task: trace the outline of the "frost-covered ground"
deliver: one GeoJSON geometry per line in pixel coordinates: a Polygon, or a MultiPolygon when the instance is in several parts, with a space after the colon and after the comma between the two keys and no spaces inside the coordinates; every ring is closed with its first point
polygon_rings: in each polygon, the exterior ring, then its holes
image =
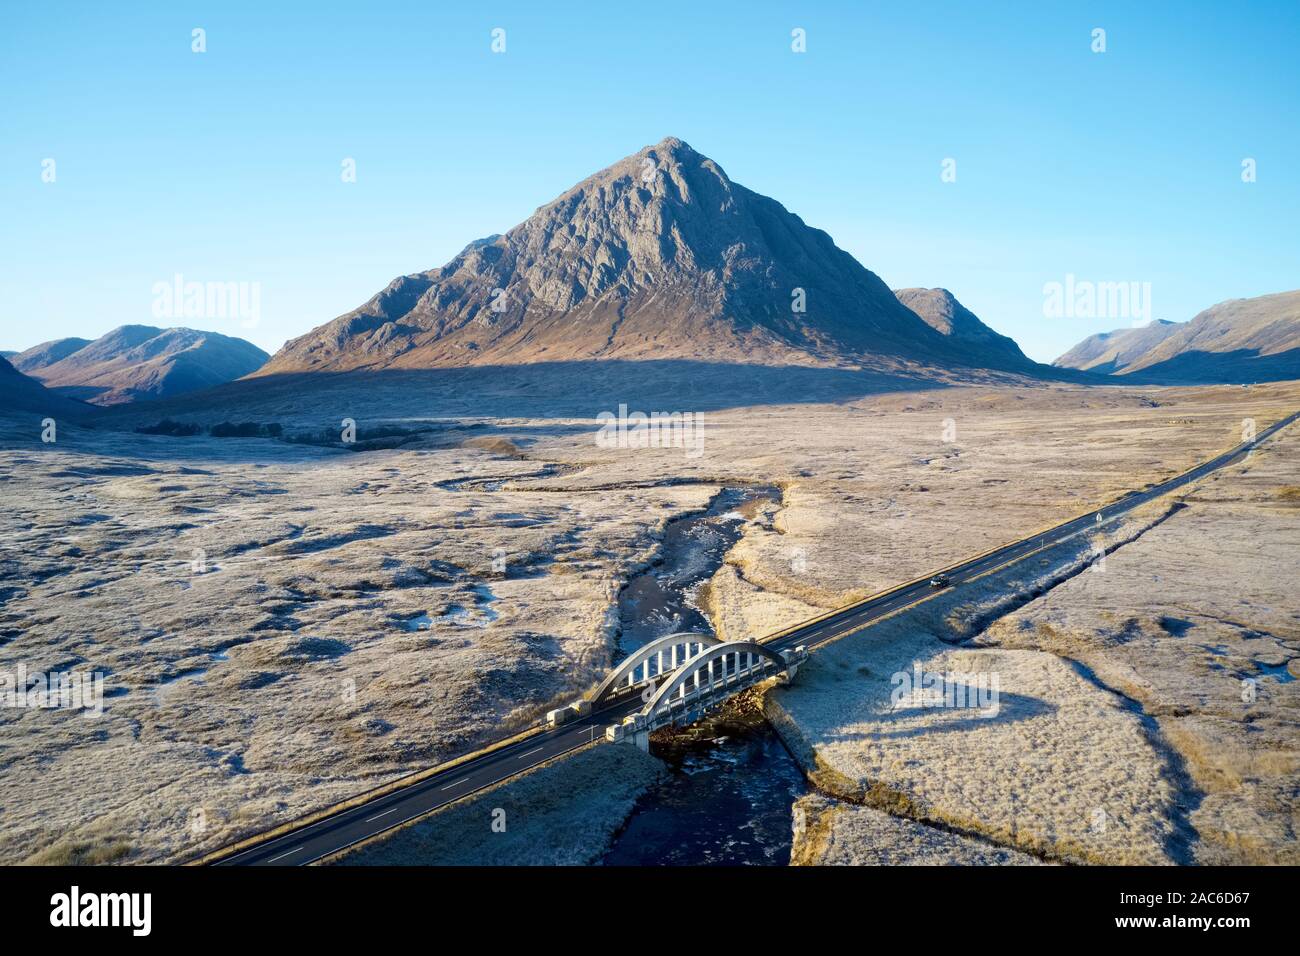
{"type": "MultiPolygon", "coordinates": [[[[1172,809],[1176,795],[1160,751],[1150,743],[1143,722],[1116,697],[1100,692],[1068,662],[1038,651],[973,650],[953,644],[977,632],[970,622],[998,612],[1005,595],[1027,596],[1086,566],[1093,555],[1090,540],[1082,536],[1048,550],[1041,556],[962,585],[821,649],[799,673],[797,683],[767,695],[766,711],[818,788],[828,795],[989,839],[1006,847],[1058,859],[1128,863],[1161,862],[1176,836],[1172,809]],[[927,706],[922,692],[899,694],[902,674],[914,684],[919,675],[945,675],[962,692],[952,706],[927,706]],[[1104,800],[1115,809],[1118,818],[1103,832],[1094,831],[1089,813],[1104,800]],[[997,687],[997,697],[971,699],[971,689],[997,687]]],[[[1104,536],[1107,548],[1144,532],[1163,516],[1158,507],[1146,506],[1104,536]]]]}
{"type": "MultiPolygon", "coordinates": [[[[595,442],[595,412],[619,403],[601,399],[585,411],[545,397],[512,400],[508,416],[484,417],[464,394],[446,403],[326,392],[255,412],[311,445],[266,438],[142,435],[129,430],[161,417],[143,406],[90,428],[62,424],[55,444],[41,444],[39,418],[0,415],[0,673],[93,669],[108,675],[104,713],[94,719],[59,710],[0,710],[0,860],[183,860],[467,750],[536,718],[552,702],[592,683],[611,662],[619,588],[652,559],[667,520],[702,509],[728,484],[776,484],[783,501],[761,509],[702,598],[727,636],[763,632],[1034,530],[1181,469],[1238,440],[1241,418],[1254,416],[1260,428],[1293,407],[1294,386],[1249,389],[952,388],[753,408],[709,408],[699,455],[682,448],[605,448],[595,442]],[[358,420],[360,452],[319,437],[350,413],[358,420]]],[[[204,426],[244,415],[196,404],[175,417],[204,426]]]]}
{"type": "Polygon", "coordinates": [[[596,862],[631,812],[637,796],[664,774],[662,762],[632,746],[597,745],[461,800],[396,831],[337,858],[342,865],[406,865],[436,863],[440,865],[582,865],[596,862]]]}
{"type": "Polygon", "coordinates": [[[865,805],[852,803],[813,793],[798,800],[793,810],[795,843],[792,852],[792,864],[810,866],[856,866],[939,865],[984,866],[995,865],[1035,865],[1041,863],[1036,857],[986,841],[892,815],[865,805]]]}
{"type": "MultiPolygon", "coordinates": [[[[916,839],[914,820],[1048,860],[1105,863],[1294,863],[1300,856],[1296,822],[1300,817],[1300,608],[1293,593],[1300,569],[1300,439],[1293,427],[1256,451],[1248,463],[1223,470],[1169,500],[1142,507],[1107,537],[1105,563],[1088,566],[1089,553],[1062,546],[1042,558],[964,586],[818,652],[795,686],[768,695],[768,712],[815,782],[832,800],[811,807],[816,824],[795,842],[796,862],[839,862],[908,855],[916,839]],[[896,676],[920,667],[923,673],[956,675],[968,688],[997,677],[998,707],[927,707],[893,697],[896,676]],[[899,822],[892,830],[881,817],[847,811],[863,807],[887,811],[899,822]],[[1043,594],[1005,615],[1008,594],[1026,598],[1043,594]]],[[[970,847],[953,845],[950,862],[964,862],[970,847]]]]}
{"type": "MultiPolygon", "coordinates": [[[[1141,714],[1181,780],[1179,809],[1191,834],[1189,861],[1210,864],[1300,863],[1300,597],[1300,435],[1293,426],[1242,464],[1210,476],[1182,499],[1186,506],[1168,521],[1109,557],[1105,574],[1078,576],[999,622],[977,640],[981,646],[1048,653],[1070,662],[1093,683],[1141,714]]],[[[1097,811],[1111,816],[1117,810],[1103,799],[1097,811]]]]}

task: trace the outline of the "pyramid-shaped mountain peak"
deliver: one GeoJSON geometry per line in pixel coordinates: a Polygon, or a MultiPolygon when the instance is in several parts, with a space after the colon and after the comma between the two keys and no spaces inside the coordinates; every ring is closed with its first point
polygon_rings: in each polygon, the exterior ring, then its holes
{"type": "Polygon", "coordinates": [[[259,374],[321,370],[440,367],[599,359],[671,359],[789,364],[846,364],[886,357],[938,364],[987,365],[902,305],[881,279],[776,201],[731,181],[719,165],[676,137],[666,137],[587,177],[502,235],[472,242],[445,266],[398,278],[362,306],[286,344],[259,374]]]}

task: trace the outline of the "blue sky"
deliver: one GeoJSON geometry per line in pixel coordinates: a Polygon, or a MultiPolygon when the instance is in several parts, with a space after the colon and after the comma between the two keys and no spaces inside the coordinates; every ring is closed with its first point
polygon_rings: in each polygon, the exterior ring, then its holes
{"type": "Polygon", "coordinates": [[[269,3],[7,4],[0,30],[0,349],[20,349],[67,334],[93,338],[122,323],[189,324],[249,338],[268,350],[359,304],[397,275],[441,265],[472,239],[509,228],[582,177],[669,134],[719,161],[733,179],[779,200],[894,286],[944,286],[1037,359],[1049,360],[1085,335],[1131,321],[1044,317],[1044,283],[1076,280],[1150,282],[1154,317],[1182,320],[1220,300],[1300,287],[1300,3],[765,4],[761,3],[443,4],[427,3],[312,3],[268,11],[269,3]],[[153,317],[154,285],[181,273],[187,281],[260,283],[260,323],[246,330],[235,320],[162,323],[153,317]],[[506,29],[506,53],[490,52],[492,28],[506,29]],[[207,53],[191,53],[192,28],[206,30],[207,53]],[[807,53],[791,52],[792,28],[806,29],[807,53]],[[1241,182],[1242,159],[1256,160],[1257,182],[1241,182]],[[356,183],[341,182],[341,162],[356,160],[356,183]],[[941,182],[943,159],[956,159],[956,182],[941,182]],[[1091,52],[1095,27],[1106,29],[1106,53],[1091,52]],[[55,182],[42,182],[43,159],[55,159],[55,182]]]}

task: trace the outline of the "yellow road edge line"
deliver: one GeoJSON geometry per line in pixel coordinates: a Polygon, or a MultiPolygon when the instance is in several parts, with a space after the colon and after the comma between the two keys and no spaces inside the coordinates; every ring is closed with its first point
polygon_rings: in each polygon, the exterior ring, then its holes
{"type": "Polygon", "coordinates": [[[449,810],[470,799],[483,796],[498,788],[514,782],[518,778],[549,767],[564,759],[568,759],[596,746],[603,741],[598,739],[581,745],[569,751],[555,755],[519,774],[514,775],[462,795],[438,807],[432,808],[391,828],[368,836],[347,846],[331,852],[307,864],[311,866],[326,866],[375,842],[387,839],[437,813],[449,810]]]}
{"type": "MultiPolygon", "coordinates": [[[[432,776],[539,734],[550,728],[538,723],[516,734],[432,767],[412,773],[333,805],[311,812],[256,835],[199,856],[183,865],[201,866],[215,863],[378,798],[406,788],[432,776]]],[[[940,569],[899,584],[757,639],[756,643],[767,644],[797,631],[856,608],[1003,549],[1013,547],[1071,522],[1091,512],[1083,512],[1071,518],[1051,524],[1015,540],[992,547],[976,555],[964,558],[940,569]]],[[[1238,442],[1158,483],[1177,480],[1224,453],[1240,447],[1238,442]]],[[[934,595],[925,595],[878,620],[884,620],[903,610],[910,609],[934,595]]],[[[854,633],[850,631],[822,642],[824,647],[854,633]]],[[[1122,500],[1125,494],[1104,503],[1093,511],[1122,500]]],[[[1265,427],[1270,427],[1289,416],[1282,415],[1265,427]]],[[[457,800],[482,792],[480,788],[457,800]]],[[[375,837],[390,833],[385,831],[375,837]]]]}
{"type": "MultiPolygon", "coordinates": [[[[855,609],[911,586],[978,560],[996,552],[1019,545],[1070,523],[1086,515],[1122,501],[1130,492],[1110,499],[1095,508],[1043,527],[1018,539],[995,546],[936,570],[877,592],[859,600],[836,608],[763,637],[755,639],[757,643],[766,644],[850,610],[855,609]]],[[[1233,445],[1223,446],[1216,453],[1169,477],[1148,485],[1163,484],[1181,478],[1223,454],[1241,447],[1242,442],[1233,445]]],[[[1270,427],[1293,413],[1281,415],[1266,427],[1270,427]]]]}
{"type": "MultiPolygon", "coordinates": [[[[549,729],[543,725],[534,725],[510,737],[495,742],[442,763],[405,775],[373,789],[365,791],[343,801],[308,813],[270,829],[209,852],[184,864],[192,866],[209,865],[234,856],[285,835],[392,793],[406,788],[445,771],[450,770],[469,761],[505,748],[549,729]]],[[[471,791],[467,796],[480,791],[471,791]]]]}
{"type": "MultiPolygon", "coordinates": [[[[943,591],[932,591],[934,592],[924,593],[919,596],[913,601],[899,607],[882,616],[871,621],[866,624],[859,627],[850,627],[823,640],[818,644],[817,649],[823,648],[839,641],[843,639],[860,633],[870,627],[888,620],[905,611],[910,610],[940,595],[943,591]]],[[[981,580],[999,572],[1015,564],[1025,560],[1031,555],[1039,552],[1033,551],[1023,555],[1011,558],[976,576],[973,580],[981,580]]],[[[1075,518],[1053,525],[1049,528],[1024,537],[1003,547],[1011,547],[1024,542],[1043,533],[1047,530],[1052,530],[1083,516],[1079,515],[1075,518]]],[[[874,601],[877,597],[887,594],[927,579],[923,576],[908,583],[891,588],[867,599],[867,601],[874,601]]],[[[942,570],[948,570],[976,560],[987,555],[993,551],[1002,550],[999,548],[995,548],[974,557],[942,570]]],[[[1147,504],[1153,504],[1178,491],[1186,490],[1181,488],[1179,489],[1172,489],[1150,500],[1147,504]]],[[[1172,481],[1187,474],[1206,463],[1202,462],[1174,476],[1166,481],[1172,481]]],[[[760,643],[770,640],[778,639],[782,635],[792,629],[787,629],[772,635],[770,638],[760,639],[760,643]]],[[[1265,441],[1273,441],[1286,429],[1284,427],[1268,437],[1265,441]]],[[[1186,486],[1186,488],[1194,488],[1204,479],[1216,472],[1211,472],[1201,479],[1186,486]]],[[[842,610],[846,610],[850,608],[857,607],[866,602],[859,602],[855,604],[847,605],[842,610]]],[[[1071,535],[1088,533],[1090,529],[1086,527],[1071,535]]],[[[1289,415],[1284,415],[1266,427],[1270,427],[1278,421],[1284,420],[1289,415]]],[[[1238,445],[1229,447],[1218,454],[1222,454],[1227,451],[1240,447],[1241,446],[1238,445]]],[[[816,621],[822,620],[831,615],[823,615],[812,620],[816,621]]],[[[1120,499],[1114,499],[1109,503],[1122,500],[1122,496],[1120,499]]],[[[801,627],[807,625],[797,625],[795,629],[801,627]]],[[[1059,544],[1068,539],[1063,539],[1059,544]]],[[[1253,447],[1259,447],[1258,443],[1253,447]]],[[[830,613],[840,613],[838,611],[830,613]]]]}

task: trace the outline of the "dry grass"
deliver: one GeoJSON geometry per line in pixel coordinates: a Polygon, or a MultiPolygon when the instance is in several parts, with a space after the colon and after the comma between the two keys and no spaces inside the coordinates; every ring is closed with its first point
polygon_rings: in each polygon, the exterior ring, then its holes
{"type": "Polygon", "coordinates": [[[816,793],[801,797],[794,807],[795,831],[791,864],[807,866],[886,866],[945,865],[973,866],[1006,865],[1039,865],[1041,861],[1032,856],[968,836],[926,825],[870,807],[846,803],[816,793]]]}
{"type": "MultiPolygon", "coordinates": [[[[1035,650],[986,650],[951,647],[978,621],[1047,586],[1061,568],[1079,568],[1091,557],[1088,542],[1080,537],[1050,550],[1050,567],[1010,568],[946,592],[818,651],[794,685],[767,695],[766,712],[810,777],[824,793],[887,813],[957,829],[1012,849],[1051,860],[1128,864],[1169,862],[1166,847],[1175,829],[1170,813],[1175,797],[1164,756],[1148,742],[1141,720],[1054,654],[1035,650]],[[916,663],[926,672],[996,675],[999,686],[998,711],[987,716],[971,708],[893,708],[894,675],[911,672],[916,663]],[[1092,813],[1099,806],[1121,807],[1103,831],[1093,830],[1092,813]]],[[[1155,520],[1150,515],[1123,522],[1114,540],[1128,539],[1155,520]]]]}
{"type": "Polygon", "coordinates": [[[661,762],[633,746],[599,745],[482,791],[338,858],[341,865],[582,865],[598,860],[624,821],[638,796],[665,772],[661,762]]]}
{"type": "Polygon", "coordinates": [[[110,841],[106,843],[95,843],[84,841],[61,841],[24,860],[25,865],[44,866],[96,866],[125,862],[130,856],[133,850],[128,843],[120,841],[110,841]]]}
{"type": "MultiPolygon", "coordinates": [[[[1263,425],[1295,403],[1297,388],[1197,389],[954,388],[812,402],[706,412],[704,455],[690,458],[679,449],[612,450],[595,445],[595,415],[626,399],[632,407],[663,408],[664,400],[597,392],[567,403],[506,393],[492,380],[467,388],[468,371],[442,394],[399,387],[308,394],[291,384],[267,389],[263,407],[167,411],[176,420],[277,422],[289,433],[322,432],[353,416],[363,436],[401,429],[401,448],[358,452],[256,438],[142,435],[127,429],[60,427],[57,445],[41,445],[28,419],[0,413],[1,668],[54,669],[69,662],[107,672],[113,696],[97,722],[54,712],[0,713],[0,859],[12,861],[61,844],[130,845],[132,861],[184,859],[472,748],[594,682],[609,666],[618,622],[611,614],[621,583],[650,560],[667,518],[700,509],[725,482],[775,483],[785,491],[784,507],[754,517],[706,597],[727,636],[764,633],[1031,531],[1199,460],[1233,440],[1244,414],[1263,425]],[[487,418],[475,431],[419,425],[459,413],[487,418]],[[958,422],[955,446],[940,440],[945,417],[958,422]],[[195,834],[189,822],[203,808],[211,825],[195,834]],[[89,832],[100,817],[113,821],[105,833],[89,832]],[[197,550],[208,569],[190,570],[197,550]]],[[[682,405],[717,398],[704,388],[675,397],[682,405]]]]}
{"type": "Polygon", "coordinates": [[[1294,613],[1293,586],[1299,572],[1300,526],[1279,515],[1273,503],[1296,485],[1300,436],[1293,427],[1256,452],[1249,463],[1214,474],[1186,494],[1189,504],[1167,522],[1111,556],[1106,574],[1075,578],[997,624],[981,642],[1004,647],[1037,647],[1081,663],[1099,684],[1123,695],[1156,721],[1158,745],[1167,748],[1190,779],[1179,803],[1191,829],[1189,852],[1194,861],[1209,864],[1271,864],[1300,862],[1296,794],[1300,789],[1300,682],[1280,679],[1277,670],[1300,657],[1300,622],[1294,613]]]}
{"type": "Polygon", "coordinates": [[[523,458],[524,456],[519,447],[513,442],[507,439],[499,437],[473,437],[462,442],[462,448],[475,448],[501,456],[515,458],[523,458]]]}

